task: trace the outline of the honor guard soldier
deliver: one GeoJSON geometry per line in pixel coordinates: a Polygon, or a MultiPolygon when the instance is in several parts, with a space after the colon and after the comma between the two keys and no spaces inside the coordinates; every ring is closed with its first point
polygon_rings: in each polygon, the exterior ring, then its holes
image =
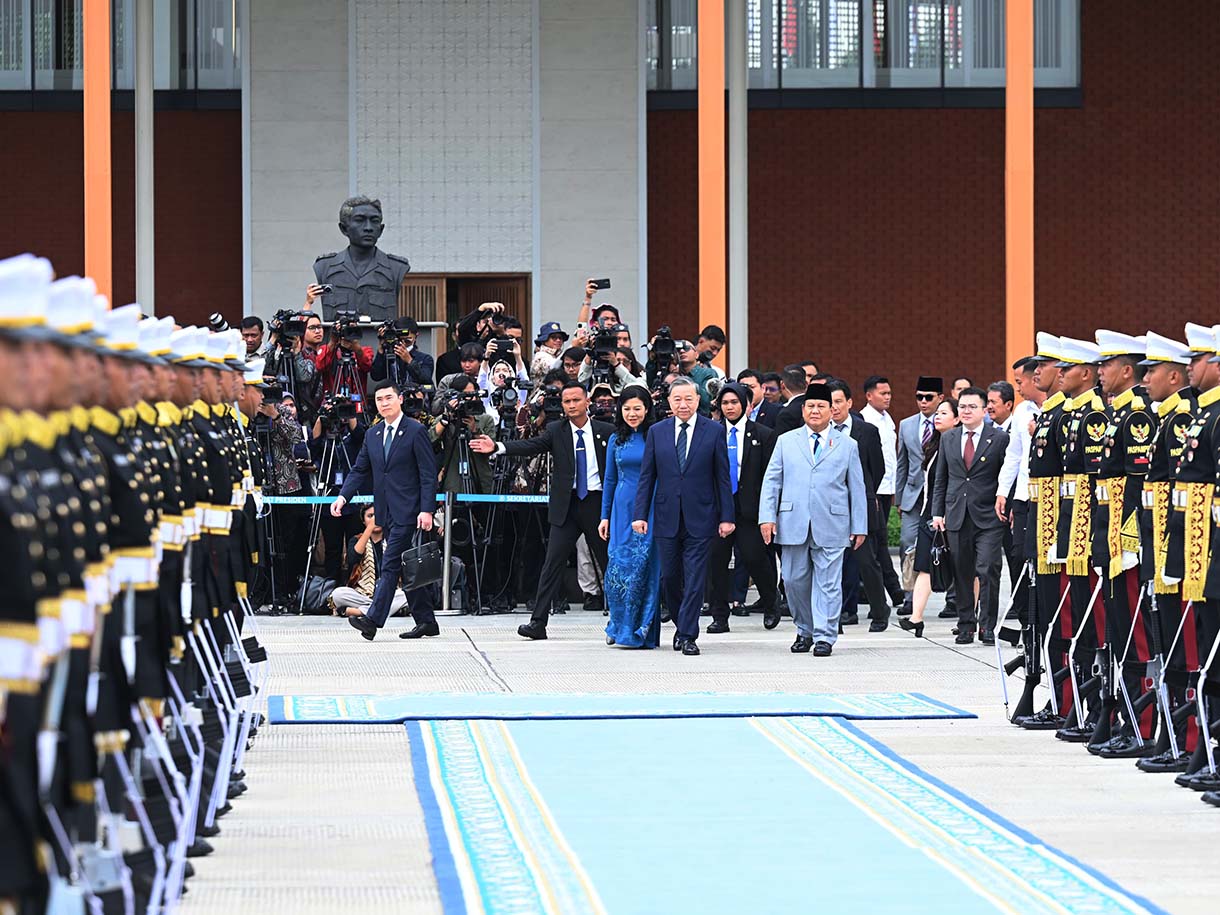
{"type": "Polygon", "coordinates": [[[1220,443],[1220,366],[1210,361],[1218,347],[1213,329],[1189,323],[1185,329],[1190,352],[1189,381],[1199,393],[1180,460],[1175,470],[1168,527],[1169,535],[1164,575],[1166,583],[1180,583],[1185,612],[1192,615],[1196,637],[1195,646],[1187,646],[1188,658],[1193,647],[1196,655],[1191,666],[1196,669],[1182,682],[1173,669],[1167,670],[1166,681],[1186,690],[1187,702],[1195,706],[1195,743],[1185,771],[1176,778],[1180,785],[1213,791],[1217,786],[1210,769],[1208,748],[1212,737],[1212,725],[1197,713],[1209,703],[1198,701],[1199,678],[1205,670],[1220,627],[1217,623],[1220,601],[1207,599],[1206,590],[1214,524],[1212,514],[1218,464],[1216,450],[1220,443]]]}
{"type": "Polygon", "coordinates": [[[1061,350],[1059,336],[1039,331],[1035,357],[1034,385],[1047,396],[1035,421],[1029,456],[1029,501],[1033,517],[1026,529],[1027,548],[1033,580],[1028,618],[1023,637],[1026,673],[1025,689],[1013,713],[1013,723],[1030,730],[1055,730],[1063,725],[1063,717],[1057,713],[1070,699],[1064,686],[1066,669],[1061,661],[1051,659],[1062,657],[1062,648],[1051,653],[1051,657],[1042,657],[1042,647],[1065,586],[1062,576],[1062,563],[1056,559],[1056,542],[1060,504],[1059,495],[1063,466],[1060,444],[1064,437],[1061,428],[1067,421],[1064,411],[1065,396],[1059,386],[1061,350]],[[1045,667],[1050,671],[1052,688],[1058,698],[1036,714],[1033,709],[1033,696],[1045,667]]]}
{"type": "Polygon", "coordinates": [[[1068,399],[1064,407],[1066,420],[1059,428],[1063,475],[1060,487],[1060,511],[1058,521],[1057,555],[1064,563],[1068,581],[1068,597],[1060,615],[1060,621],[1071,619],[1070,636],[1068,670],[1071,689],[1071,709],[1056,737],[1075,742],[1088,741],[1093,725],[1086,720],[1086,700],[1088,693],[1082,671],[1090,669],[1098,641],[1097,628],[1093,619],[1099,592],[1091,580],[1091,527],[1093,499],[1093,481],[1102,453],[1106,419],[1103,400],[1096,391],[1099,351],[1094,342],[1063,337],[1061,341],[1061,388],[1068,399]]]}
{"type": "MultiPolygon", "coordinates": [[[[1150,593],[1147,597],[1153,658],[1149,673],[1157,698],[1160,726],[1151,754],[1136,763],[1141,770],[1151,772],[1184,772],[1188,761],[1185,722],[1194,704],[1187,704],[1184,688],[1167,684],[1164,671],[1171,666],[1179,683],[1184,683],[1187,675],[1185,643],[1179,634],[1183,616],[1180,583],[1166,583],[1164,575],[1168,542],[1167,529],[1171,506],[1173,481],[1179,459],[1184,450],[1195,407],[1195,393],[1187,381],[1192,352],[1188,346],[1150,331],[1147,335],[1144,384],[1155,409],[1156,430],[1150,451],[1148,470],[1144,484],[1141,515],[1141,578],[1150,593]]],[[[1193,654],[1195,636],[1192,628],[1188,635],[1193,654]]]]}
{"type": "Polygon", "coordinates": [[[1140,385],[1144,371],[1140,363],[1146,352],[1145,339],[1107,330],[1095,332],[1100,355],[1098,373],[1103,395],[1108,399],[1102,452],[1097,466],[1093,520],[1093,562],[1103,581],[1104,641],[1094,666],[1101,691],[1097,723],[1089,742],[1089,751],[1110,759],[1144,756],[1153,734],[1155,692],[1143,690],[1144,676],[1151,658],[1145,621],[1149,618],[1141,595],[1139,573],[1140,545],[1139,513],[1155,423],[1140,385]],[[1116,715],[1123,723],[1121,733],[1114,729],[1116,715]]]}

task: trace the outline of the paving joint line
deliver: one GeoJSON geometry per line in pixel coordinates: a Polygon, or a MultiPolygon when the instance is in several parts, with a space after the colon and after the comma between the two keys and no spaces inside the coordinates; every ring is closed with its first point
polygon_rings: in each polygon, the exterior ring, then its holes
{"type": "Polygon", "coordinates": [[[496,670],[489,657],[477,644],[466,627],[460,627],[462,632],[468,640],[473,651],[488,675],[500,685],[503,691],[513,693],[512,688],[500,673],[496,670]]]}

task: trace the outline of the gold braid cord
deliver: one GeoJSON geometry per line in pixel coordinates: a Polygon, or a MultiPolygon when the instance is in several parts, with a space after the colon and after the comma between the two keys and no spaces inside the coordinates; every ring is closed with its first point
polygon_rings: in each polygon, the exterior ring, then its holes
{"type": "Polygon", "coordinates": [[[1168,482],[1145,483],[1145,489],[1153,494],[1152,511],[1154,577],[1154,593],[1163,594],[1177,594],[1180,586],[1167,584],[1163,578],[1163,574],[1167,557],[1168,543],[1168,535],[1167,526],[1172,484],[1168,482]]]}
{"type": "Polygon", "coordinates": [[[1058,566],[1049,562],[1048,558],[1055,543],[1057,532],[1059,504],[1059,489],[1060,481],[1058,477],[1035,478],[1029,481],[1038,487],[1036,500],[1037,514],[1036,540],[1038,553],[1036,566],[1038,574],[1048,575],[1059,574],[1058,566]]]}
{"type": "Polygon", "coordinates": [[[1091,503],[1090,480],[1087,474],[1065,475],[1064,480],[1074,482],[1075,488],[1069,532],[1069,545],[1066,566],[1067,573],[1072,576],[1089,576],[1090,556],[1089,539],[1091,503]]]}
{"type": "Polygon", "coordinates": [[[1202,601],[1208,564],[1211,527],[1210,509],[1215,486],[1211,483],[1187,483],[1177,482],[1176,491],[1186,491],[1185,515],[1184,576],[1182,583],[1182,598],[1187,601],[1202,601]]]}
{"type": "Polygon", "coordinates": [[[1107,538],[1109,562],[1108,577],[1112,579],[1121,575],[1123,570],[1122,516],[1127,479],[1123,476],[1104,480],[1109,492],[1107,538]]]}

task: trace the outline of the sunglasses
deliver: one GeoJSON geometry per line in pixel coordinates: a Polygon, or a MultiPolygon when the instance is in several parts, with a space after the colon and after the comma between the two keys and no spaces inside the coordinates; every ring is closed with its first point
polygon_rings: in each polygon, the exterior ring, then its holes
{"type": "Polygon", "coordinates": [[[916,393],[915,397],[917,401],[925,402],[929,402],[933,400],[938,396],[937,394],[923,393],[916,393]]]}

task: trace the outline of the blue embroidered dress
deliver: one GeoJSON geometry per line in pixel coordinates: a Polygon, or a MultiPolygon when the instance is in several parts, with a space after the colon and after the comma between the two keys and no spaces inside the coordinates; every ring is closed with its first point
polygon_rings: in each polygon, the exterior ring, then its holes
{"type": "Polygon", "coordinates": [[[660,564],[651,533],[653,518],[649,515],[649,535],[638,535],[631,527],[635,497],[645,448],[644,436],[634,432],[627,440],[619,444],[617,434],[611,436],[607,448],[606,471],[603,486],[602,518],[610,522],[608,567],[605,574],[604,589],[610,618],[605,633],[615,644],[626,647],[657,647],[659,640],[660,564]]]}

